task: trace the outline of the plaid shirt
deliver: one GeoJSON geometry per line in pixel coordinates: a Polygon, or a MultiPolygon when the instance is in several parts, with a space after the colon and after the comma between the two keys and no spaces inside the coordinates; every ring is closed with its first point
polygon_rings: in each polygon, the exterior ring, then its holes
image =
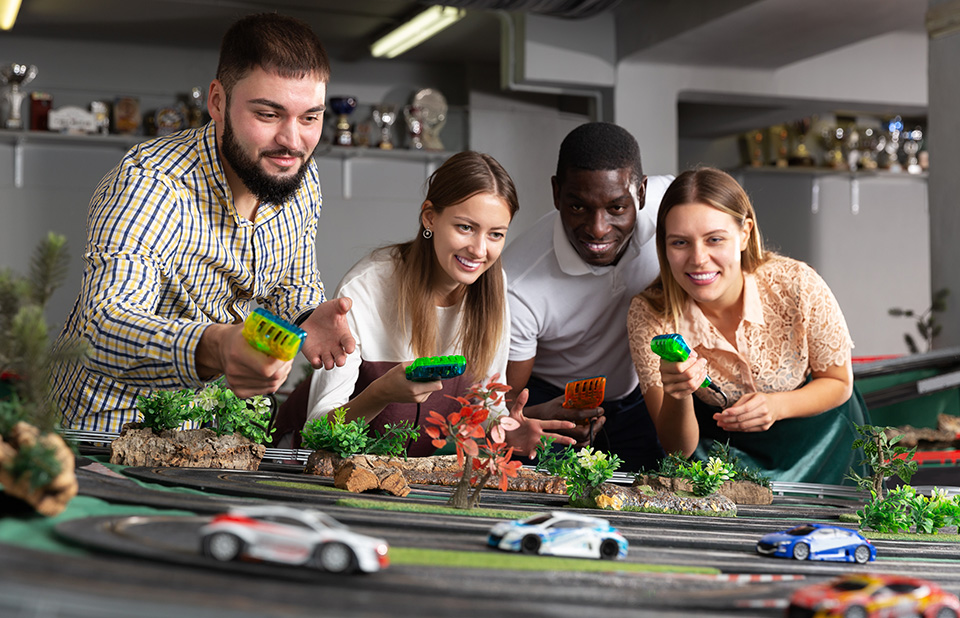
{"type": "Polygon", "coordinates": [[[206,325],[213,323],[239,323],[247,316],[251,299],[290,322],[325,299],[317,266],[315,240],[322,199],[316,163],[311,161],[299,192],[284,204],[260,204],[254,223],[238,215],[218,155],[213,121],[205,127],[151,140],[134,147],[98,185],[90,204],[81,291],[58,341],[84,339],[89,346],[85,359],[55,367],[52,376],[54,399],[64,417],[64,426],[79,429],[119,432],[123,423],[138,420],[136,397],[155,390],[201,387],[194,354],[206,325]]]}

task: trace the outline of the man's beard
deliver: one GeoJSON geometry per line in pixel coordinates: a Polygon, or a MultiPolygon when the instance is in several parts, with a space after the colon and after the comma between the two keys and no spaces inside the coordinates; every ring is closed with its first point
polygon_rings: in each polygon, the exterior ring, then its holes
{"type": "MultiPolygon", "coordinates": [[[[247,189],[262,203],[282,204],[294,195],[300,187],[308,167],[308,162],[303,161],[295,175],[287,177],[273,177],[261,168],[258,161],[250,157],[242,150],[233,133],[229,116],[226,113],[222,144],[222,154],[247,189]]],[[[295,151],[280,148],[275,150],[262,152],[259,156],[290,156],[303,159],[303,152],[295,151]]]]}

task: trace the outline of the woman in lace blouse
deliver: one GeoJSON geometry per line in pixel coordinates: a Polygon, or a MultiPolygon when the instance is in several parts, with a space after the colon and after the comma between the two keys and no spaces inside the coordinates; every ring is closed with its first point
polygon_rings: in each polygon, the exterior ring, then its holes
{"type": "Polygon", "coordinates": [[[659,208],[656,242],[662,275],[648,290],[633,298],[627,320],[631,350],[647,405],[665,451],[705,457],[714,441],[726,442],[743,463],[757,467],[774,480],[841,483],[852,465],[859,464],[860,458],[850,448],[856,436],[854,424],[864,424],[865,408],[852,386],[851,351],[853,344],[838,303],[824,281],[809,265],[764,250],[753,207],[740,185],[730,175],[710,167],[683,172],[668,188],[659,208]],[[652,337],[668,333],[680,333],[693,351],[688,360],[679,363],[662,360],[649,348],[652,337]],[[724,395],[700,386],[708,374],[724,395]]]}

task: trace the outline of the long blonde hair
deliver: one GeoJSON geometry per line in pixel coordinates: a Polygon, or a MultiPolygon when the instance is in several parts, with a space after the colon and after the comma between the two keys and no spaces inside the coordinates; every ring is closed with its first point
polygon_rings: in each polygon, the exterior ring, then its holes
{"type": "Polygon", "coordinates": [[[656,232],[656,247],[661,274],[642,295],[659,314],[662,319],[669,320],[677,327],[687,300],[687,294],[673,276],[666,255],[666,237],[665,220],[670,211],[677,206],[695,203],[708,205],[733,217],[742,229],[748,219],[753,223],[741,257],[741,270],[746,273],[752,273],[769,258],[769,253],[765,252],[754,209],[746,193],[733,177],[719,169],[703,167],[682,172],[670,185],[662,198],[658,212],[656,232]]]}
{"type": "MultiPolygon", "coordinates": [[[[398,280],[398,311],[401,325],[406,324],[406,316],[410,316],[412,331],[410,335],[411,347],[417,356],[437,355],[439,335],[434,294],[430,286],[438,267],[432,240],[424,237],[424,228],[421,216],[417,236],[411,241],[391,247],[398,280]]],[[[492,363],[502,335],[506,301],[501,262],[500,257],[471,285],[467,286],[462,301],[463,318],[456,341],[467,361],[467,371],[478,379],[492,363]]],[[[492,156],[472,151],[465,151],[452,156],[430,176],[424,206],[438,213],[475,195],[485,193],[497,196],[507,205],[512,219],[519,208],[516,190],[511,177],[492,156]]]]}

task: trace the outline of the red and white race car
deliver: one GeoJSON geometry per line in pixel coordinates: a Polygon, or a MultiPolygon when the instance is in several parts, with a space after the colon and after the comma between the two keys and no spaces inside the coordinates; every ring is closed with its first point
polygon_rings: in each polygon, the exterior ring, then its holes
{"type": "Polygon", "coordinates": [[[389,566],[388,545],[384,540],[356,533],[322,512],[275,505],[258,507],[237,507],[224,514],[215,516],[211,522],[200,529],[201,550],[204,555],[220,561],[249,559],[296,565],[313,566],[332,573],[374,572],[389,566]]]}

